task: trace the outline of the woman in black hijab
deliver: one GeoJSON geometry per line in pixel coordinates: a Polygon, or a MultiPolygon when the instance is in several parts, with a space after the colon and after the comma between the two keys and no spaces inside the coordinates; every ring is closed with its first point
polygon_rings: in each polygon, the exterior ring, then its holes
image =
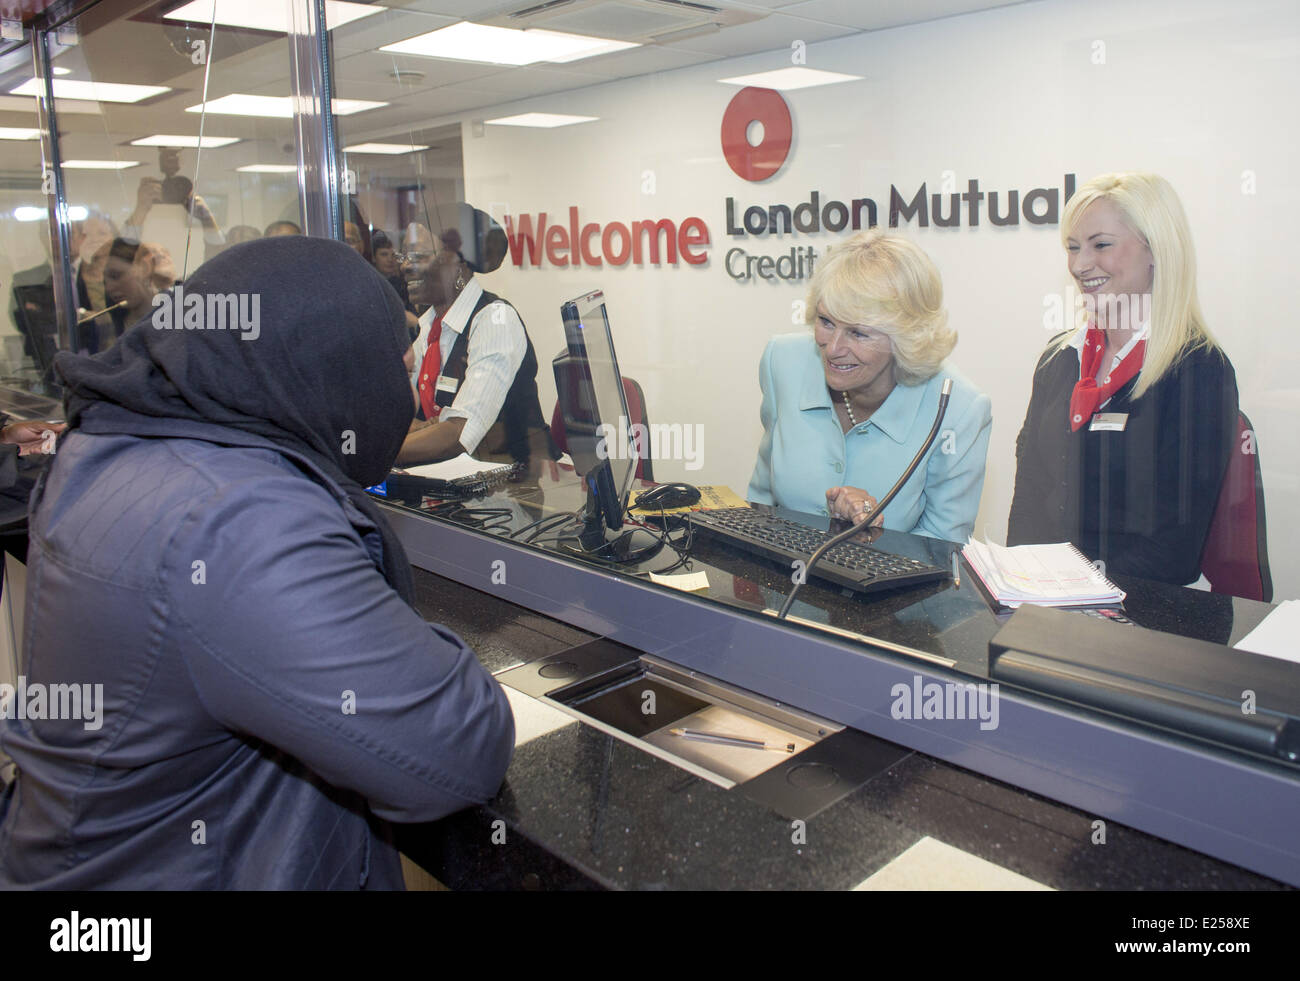
{"type": "Polygon", "coordinates": [[[415,405],[403,361],[408,344],[401,301],[364,259],[341,242],[280,236],[232,247],[207,263],[109,351],[94,357],[60,355],[69,422],[51,469],[33,495],[24,674],[30,683],[83,683],[83,719],[11,719],[3,736],[21,774],[0,802],[0,886],[163,888],[401,888],[401,873],[385,821],[428,821],[493,795],[514,745],[512,717],[500,688],[456,636],[421,619],[410,606],[413,580],[400,544],[363,488],[382,479],[402,442],[415,405]]]}

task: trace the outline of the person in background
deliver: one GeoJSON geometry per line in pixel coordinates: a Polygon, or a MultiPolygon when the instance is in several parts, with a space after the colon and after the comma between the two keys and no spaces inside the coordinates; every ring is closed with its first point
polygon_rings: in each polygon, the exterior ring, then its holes
{"type": "MultiPolygon", "coordinates": [[[[58,345],[51,254],[47,227],[42,226],[39,239],[47,260],[42,265],[14,273],[11,312],[16,328],[24,337],[24,350],[48,375],[58,345]]],[[[106,308],[103,273],[109,246],[117,234],[114,224],[103,215],[92,213],[85,219],[69,225],[69,244],[79,317],[106,308]]],[[[92,349],[113,332],[111,318],[106,314],[78,326],[72,342],[76,349],[92,349]]]]}
{"type": "Polygon", "coordinates": [[[229,245],[233,245],[255,240],[262,237],[262,232],[253,226],[247,225],[237,225],[231,227],[226,233],[226,240],[229,245]]]}
{"type": "MultiPolygon", "coordinates": [[[[424,291],[420,288],[419,276],[439,247],[428,228],[423,223],[411,222],[402,233],[402,246],[403,258],[400,264],[400,274],[407,279],[412,298],[418,305],[422,302],[419,298],[424,291]]],[[[485,261],[484,268],[498,268],[488,266],[485,261]]]]}
{"type": "MultiPolygon", "coordinates": [[[[190,222],[197,222],[202,229],[203,251],[193,248],[190,253],[213,257],[225,247],[226,240],[211,210],[201,196],[193,193],[193,182],[180,174],[180,152],[177,148],[159,147],[159,167],[163,178],[143,177],[138,185],[136,206],[124,225],[122,237],[139,241],[149,237],[145,224],[154,205],[162,204],[183,206],[190,222]]],[[[173,242],[174,247],[179,248],[179,243],[173,242]]]]}
{"type": "Polygon", "coordinates": [[[747,495],[749,500],[959,542],[969,539],[979,508],[991,422],[991,401],[944,360],[956,344],[957,332],[948,326],[940,275],[926,253],[906,239],[873,231],[854,235],[820,261],[810,284],[806,310],[813,332],[773,337],[760,362],[762,439],[747,495]],[[876,512],[878,501],[904,472],[931,430],[944,380],[954,382],[941,434],[907,483],[883,512],[876,512]]]}
{"type": "Polygon", "coordinates": [[[1130,575],[1183,585],[1200,578],[1200,558],[1237,433],[1238,395],[1233,366],[1207,327],[1197,296],[1194,247],[1189,224],[1177,194],[1167,181],[1152,173],[1112,173],[1093,178],[1071,197],[1062,215],[1061,234],[1070,275],[1080,291],[1086,323],[1051,340],[1038,362],[1025,420],[1018,437],[1016,480],[1008,527],[1008,544],[1073,542],[1087,557],[1105,563],[1105,574],[1130,575]]]}
{"type": "Polygon", "coordinates": [[[278,220],[270,223],[266,228],[264,232],[264,237],[286,236],[293,235],[302,235],[302,230],[300,226],[293,221],[285,220],[278,220]]]}
{"type": "Polygon", "coordinates": [[[513,753],[512,711],[499,685],[458,637],[415,612],[413,575],[399,539],[363,488],[383,480],[404,437],[414,408],[408,373],[412,358],[400,303],[381,277],[354,251],[334,240],[282,236],[230,247],[185,282],[185,296],[260,295],[260,330],[160,330],[139,322],[108,352],[94,357],[59,355],[69,421],[48,474],[33,495],[22,673],[34,683],[102,683],[93,721],[13,717],[0,722],[0,746],[17,764],[18,776],[0,795],[0,889],[401,889],[402,873],[388,822],[429,822],[494,795],[513,753]]]}
{"type": "Polygon", "coordinates": [[[541,410],[536,381],[538,365],[534,350],[519,314],[508,302],[482,289],[474,275],[496,270],[484,265],[485,247],[495,224],[488,215],[463,203],[445,210],[438,251],[417,269],[420,291],[417,298],[429,307],[419,319],[420,333],[414,345],[417,368],[411,378],[420,402],[419,418],[398,455],[399,466],[437,461],[468,453],[481,460],[524,463],[533,474],[545,460],[559,458],[541,410]]]}
{"type": "Polygon", "coordinates": [[[392,242],[384,232],[378,230],[372,238],[373,261],[376,268],[395,290],[398,294],[406,311],[408,327],[411,331],[413,342],[419,335],[419,325],[415,309],[410,300],[408,284],[406,278],[401,273],[392,242]]]}
{"type": "Polygon", "coordinates": [[[358,225],[350,221],[344,221],[344,239],[347,244],[365,258],[367,258],[364,239],[361,230],[358,225]]]}
{"type": "MultiPolygon", "coordinates": [[[[66,429],[65,423],[40,420],[13,421],[7,414],[0,412],[0,549],[22,563],[27,561],[28,537],[27,513],[30,494],[49,454],[53,452],[55,437],[66,429]]],[[[0,582],[3,581],[3,555],[0,555],[0,582]]]]}
{"type": "Polygon", "coordinates": [[[104,269],[104,277],[106,300],[111,304],[123,304],[111,311],[115,337],[120,337],[126,327],[151,314],[153,297],[174,285],[177,280],[175,265],[170,256],[161,246],[118,238],[111,244],[104,269]]]}

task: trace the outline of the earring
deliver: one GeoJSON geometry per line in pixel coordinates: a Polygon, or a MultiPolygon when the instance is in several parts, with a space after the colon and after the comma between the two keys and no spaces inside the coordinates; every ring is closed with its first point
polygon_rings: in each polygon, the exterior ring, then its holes
{"type": "Polygon", "coordinates": [[[457,277],[454,284],[454,288],[456,292],[462,291],[466,284],[462,274],[458,273],[457,277]]]}

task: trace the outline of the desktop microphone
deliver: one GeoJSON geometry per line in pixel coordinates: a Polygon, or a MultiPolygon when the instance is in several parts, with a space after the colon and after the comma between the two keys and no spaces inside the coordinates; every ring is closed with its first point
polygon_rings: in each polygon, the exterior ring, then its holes
{"type": "MultiPolygon", "coordinates": [[[[879,502],[876,509],[877,514],[881,513],[897,494],[911,476],[935,440],[945,415],[953,384],[949,377],[943,381],[937,414],[931,429],[923,444],[903,474],[884,497],[879,502]]],[[[806,566],[805,578],[810,575],[816,562],[829,550],[861,530],[861,526],[855,525],[830,538],[811,554],[806,566]]],[[[796,582],[777,615],[778,620],[785,618],[802,583],[796,582]]]]}

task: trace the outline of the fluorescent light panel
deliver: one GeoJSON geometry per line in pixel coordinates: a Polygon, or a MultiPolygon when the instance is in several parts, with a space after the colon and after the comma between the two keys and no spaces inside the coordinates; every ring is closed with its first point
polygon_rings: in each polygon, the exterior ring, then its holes
{"type": "Polygon", "coordinates": [[[759,87],[785,91],[857,80],[863,77],[859,76],[799,67],[789,67],[777,70],[717,80],[724,84],[759,87]]]}
{"type": "Polygon", "coordinates": [[[121,170],[140,165],[141,161],[97,160],[68,160],[62,162],[61,166],[65,169],[110,170],[121,170]]]}
{"type": "Polygon", "coordinates": [[[640,45],[629,42],[535,29],[521,30],[463,22],[380,47],[381,51],[440,59],[519,66],[542,62],[564,63],[640,45]]]}
{"type": "Polygon", "coordinates": [[[39,138],[40,131],[36,129],[0,127],[0,140],[34,140],[39,138]]]}
{"type": "MultiPolygon", "coordinates": [[[[169,87],[88,81],[56,78],[52,80],[54,96],[58,99],[67,99],[119,103],[135,103],[172,90],[169,87]]],[[[11,90],[9,94],[39,97],[44,94],[44,86],[40,80],[33,78],[11,90]]]]}
{"type": "Polygon", "coordinates": [[[155,135],[131,141],[130,145],[178,148],[198,148],[209,149],[225,146],[238,142],[240,138],[211,136],[206,135],[201,138],[197,136],[175,135],[155,135]]]}
{"type": "MultiPolygon", "coordinates": [[[[231,94],[207,102],[186,108],[185,112],[202,113],[205,109],[210,114],[266,117],[267,118],[293,118],[293,98],[288,96],[266,96],[242,94],[231,94]]],[[[346,115],[386,106],[388,102],[377,102],[361,100],[334,99],[330,104],[337,115],[346,115]]]]}
{"type": "Polygon", "coordinates": [[[237,172],[244,173],[280,174],[297,173],[297,165],[271,164],[253,164],[236,168],[237,172]]]}
{"type": "Polygon", "coordinates": [[[636,42],[632,42],[570,34],[539,29],[526,29],[526,34],[551,38],[564,38],[572,47],[572,52],[566,55],[561,54],[553,55],[544,60],[553,63],[566,63],[641,46],[636,42]]]}
{"type": "MultiPolygon", "coordinates": [[[[215,23],[223,26],[286,33],[290,31],[289,15],[285,3],[268,3],[263,0],[221,0],[216,5],[215,23]]],[[[332,29],[387,9],[382,6],[349,2],[342,0],[325,0],[327,28],[332,29]]],[[[209,24],[213,22],[214,0],[194,0],[163,15],[164,20],[209,24]]]]}
{"type": "Polygon", "coordinates": [[[552,128],[597,120],[600,117],[531,112],[522,114],[494,119],[486,120],[486,125],[495,125],[542,128],[552,128]]]}
{"type": "Polygon", "coordinates": [[[429,149],[428,145],[418,145],[383,143],[365,143],[342,148],[344,153],[367,154],[398,155],[412,153],[429,149]]]}

